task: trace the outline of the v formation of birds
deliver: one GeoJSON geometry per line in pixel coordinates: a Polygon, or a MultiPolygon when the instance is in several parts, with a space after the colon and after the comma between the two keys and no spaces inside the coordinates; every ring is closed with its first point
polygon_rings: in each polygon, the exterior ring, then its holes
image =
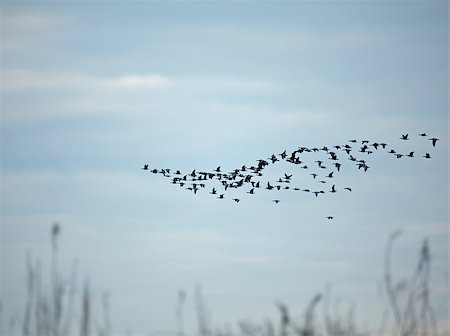
{"type": "MultiPolygon", "coordinates": [[[[367,160],[361,157],[382,151],[398,159],[420,157],[424,159],[432,159],[431,154],[427,152],[418,155],[413,151],[406,153],[401,153],[394,149],[389,147],[386,143],[352,139],[343,145],[335,145],[329,148],[325,146],[321,148],[317,147],[301,147],[291,152],[285,150],[278,154],[272,154],[267,158],[257,160],[256,164],[249,166],[244,165],[229,172],[223,172],[220,165],[211,171],[199,171],[195,168],[192,172],[184,173],[179,170],[167,168],[163,169],[151,168],[147,163],[140,169],[161,175],[172,183],[195,194],[205,189],[214,197],[221,200],[226,198],[226,193],[232,189],[238,189],[243,188],[248,195],[253,195],[265,189],[272,192],[289,190],[299,192],[309,193],[317,198],[326,193],[334,194],[339,191],[352,192],[352,187],[348,186],[339,187],[332,181],[346,163],[350,163],[360,171],[367,172],[370,168],[367,160]],[[285,173],[276,180],[268,181],[263,181],[263,172],[269,166],[283,161],[295,165],[302,172],[308,172],[310,180],[316,187],[304,187],[293,185],[292,181],[293,174],[285,173]],[[312,153],[324,155],[320,160],[307,160],[312,153]],[[208,186],[214,182],[218,184],[217,188],[208,186]],[[328,188],[323,187],[327,185],[332,185],[328,188]]],[[[434,137],[428,138],[427,133],[421,133],[416,136],[431,141],[431,148],[435,147],[439,139],[434,137]]],[[[402,134],[399,140],[408,141],[412,139],[409,134],[402,134]]],[[[282,200],[277,197],[271,201],[275,204],[279,204],[282,200]]],[[[238,204],[242,198],[230,198],[238,204]]],[[[327,220],[332,220],[335,216],[325,216],[327,220]]]]}

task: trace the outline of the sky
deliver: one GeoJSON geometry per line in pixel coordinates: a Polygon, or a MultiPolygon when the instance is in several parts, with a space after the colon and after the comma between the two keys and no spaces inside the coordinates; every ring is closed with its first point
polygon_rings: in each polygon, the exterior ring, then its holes
{"type": "MultiPolygon", "coordinates": [[[[114,333],[129,331],[138,336],[176,330],[175,309],[179,290],[186,290],[185,328],[195,330],[195,288],[200,286],[215,327],[245,319],[277,318],[276,302],[285,302],[296,316],[300,316],[313,296],[331,285],[333,298],[345,307],[355,305],[357,318],[375,328],[387,303],[380,293],[386,242],[393,230],[403,230],[393,249],[393,265],[399,280],[411,276],[423,239],[427,238],[431,248],[433,296],[441,310],[439,320],[449,319],[445,301],[449,294],[448,103],[448,1],[317,1],[256,2],[250,1],[85,2],[1,1],[1,291],[3,326],[22,318],[26,295],[26,253],[41,261],[45,275],[50,263],[50,228],[55,221],[61,225],[59,264],[62,274],[69,274],[73,260],[78,260],[80,281],[89,280],[95,299],[108,292],[114,333]],[[241,202],[216,199],[203,190],[196,195],[173,184],[161,174],[151,174],[140,167],[212,171],[219,165],[225,172],[300,147],[342,146],[352,139],[382,142],[404,154],[415,150],[417,157],[398,159],[379,150],[365,158],[370,168],[366,173],[345,162],[337,183],[353,188],[316,198],[308,193],[280,192],[278,205],[271,202],[274,195],[264,189],[256,195],[235,191],[241,202]],[[423,132],[440,139],[435,146],[418,134],[423,132]],[[430,152],[430,161],[418,156],[430,152]],[[410,141],[399,139],[408,132],[410,141]]],[[[311,179],[304,169],[282,162],[267,168],[267,178],[292,174],[296,183],[307,185],[311,179]]]]}

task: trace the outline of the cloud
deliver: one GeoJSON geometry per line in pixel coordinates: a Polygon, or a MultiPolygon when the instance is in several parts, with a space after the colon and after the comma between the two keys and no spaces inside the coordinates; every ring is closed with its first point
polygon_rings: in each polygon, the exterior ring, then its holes
{"type": "Polygon", "coordinates": [[[7,31],[15,32],[20,31],[32,31],[49,28],[58,22],[54,17],[31,14],[21,14],[19,15],[7,15],[2,17],[3,24],[3,28],[7,31]]]}
{"type": "Polygon", "coordinates": [[[9,92],[13,92],[27,90],[41,90],[50,89],[54,90],[63,89],[100,90],[141,89],[152,89],[166,87],[170,82],[169,78],[161,75],[150,74],[136,75],[128,75],[105,77],[99,77],[77,73],[58,73],[33,71],[22,69],[10,69],[1,70],[2,86],[2,90],[9,92]]]}
{"type": "Polygon", "coordinates": [[[28,121],[45,120],[83,115],[114,115],[125,113],[127,118],[131,116],[148,117],[167,120],[169,114],[174,121],[179,119],[190,122],[193,115],[198,116],[197,123],[217,117],[217,113],[242,118],[237,113],[258,109],[260,107],[242,105],[234,112],[236,104],[231,101],[252,95],[259,96],[277,90],[276,84],[258,79],[227,76],[169,77],[163,74],[144,73],[140,74],[124,74],[108,76],[99,76],[76,72],[35,71],[21,68],[7,68],[0,71],[1,86],[5,99],[4,121],[13,123],[28,121]],[[16,98],[21,95],[38,92],[40,99],[31,106],[28,101],[16,98]],[[150,111],[159,111],[156,115],[150,111]]]}
{"type": "Polygon", "coordinates": [[[18,14],[14,15],[2,14],[2,30],[1,34],[2,40],[2,52],[11,52],[18,51],[23,52],[24,49],[30,49],[38,46],[42,47],[47,40],[52,36],[59,33],[61,31],[61,27],[67,20],[48,15],[28,14],[18,14]]]}

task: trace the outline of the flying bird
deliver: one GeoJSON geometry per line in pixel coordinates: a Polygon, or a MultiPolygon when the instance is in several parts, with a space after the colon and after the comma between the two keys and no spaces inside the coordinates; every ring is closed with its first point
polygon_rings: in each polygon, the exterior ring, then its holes
{"type": "MultiPolygon", "coordinates": [[[[386,153],[395,155],[399,159],[403,157],[414,157],[417,152],[411,151],[407,154],[400,154],[402,148],[387,148],[387,143],[353,139],[348,141],[352,143],[361,143],[361,147],[355,150],[349,144],[342,144],[319,147],[300,147],[292,152],[284,150],[279,154],[271,154],[268,160],[256,160],[255,165],[239,165],[237,169],[222,173],[221,165],[211,171],[202,171],[194,169],[191,173],[182,174],[180,170],[168,168],[162,169],[150,169],[148,164],[143,164],[142,170],[147,170],[157,175],[161,174],[171,183],[191,191],[195,194],[201,193],[203,189],[208,188],[210,194],[215,195],[219,199],[224,199],[231,189],[238,189],[243,187],[247,194],[254,194],[256,188],[262,188],[268,183],[264,189],[275,192],[280,195],[290,192],[287,190],[302,191],[312,193],[316,197],[327,192],[338,195],[335,183],[327,190],[313,191],[313,184],[327,184],[327,178],[334,178],[338,180],[343,166],[347,165],[349,161],[353,161],[358,170],[366,172],[369,168],[369,160],[362,160],[360,155],[374,153],[381,155],[386,153]],[[298,165],[299,169],[290,174],[284,173],[278,180],[268,177],[264,180],[266,167],[269,166],[291,164],[298,165]],[[302,169],[310,169],[313,179],[310,180],[311,186],[301,188],[294,185],[294,178],[299,174],[303,174],[302,169]],[[324,163],[332,159],[332,165],[336,170],[324,174],[318,173],[314,167],[322,169],[329,169],[324,163]],[[220,188],[211,185],[217,182],[220,188]],[[218,189],[222,190],[223,194],[218,194],[218,189]],[[380,151],[381,147],[387,151],[380,151]],[[281,164],[281,160],[286,161],[281,164]]],[[[440,139],[433,137],[428,139],[434,148],[440,139]]],[[[409,134],[401,134],[400,140],[410,140],[409,134]]],[[[431,159],[432,155],[428,152],[421,156],[427,159],[431,159]]],[[[242,198],[233,196],[232,201],[239,203],[242,198]]],[[[419,137],[428,137],[427,133],[418,133],[419,137]]],[[[348,186],[342,189],[352,192],[352,188],[348,186]]],[[[271,200],[275,203],[279,203],[283,198],[271,200]]],[[[333,219],[333,216],[328,216],[327,219],[333,219]]]]}
{"type": "Polygon", "coordinates": [[[436,146],[436,142],[440,139],[435,138],[431,138],[428,140],[432,141],[433,148],[434,147],[436,146]]]}

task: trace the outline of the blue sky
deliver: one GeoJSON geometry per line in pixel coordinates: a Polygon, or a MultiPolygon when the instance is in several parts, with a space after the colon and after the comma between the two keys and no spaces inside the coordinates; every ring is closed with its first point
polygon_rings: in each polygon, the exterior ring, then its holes
{"type": "MultiPolygon", "coordinates": [[[[112,2],[2,2],[1,6],[2,23],[1,38],[1,150],[2,300],[6,316],[20,316],[24,302],[26,250],[46,261],[49,255],[49,227],[54,220],[61,223],[62,268],[69,270],[72,258],[79,258],[82,277],[89,277],[96,293],[107,290],[111,295],[111,313],[117,333],[129,328],[138,333],[174,329],[176,294],[181,287],[188,291],[187,303],[193,315],[193,288],[202,283],[215,325],[246,318],[260,319],[277,314],[273,302],[283,300],[299,315],[315,293],[332,284],[334,293],[346,304],[356,303],[361,319],[378,320],[383,304],[377,294],[386,239],[395,228],[405,231],[398,243],[395,260],[400,278],[410,274],[423,238],[429,237],[433,259],[433,279],[437,296],[448,290],[448,3],[444,1],[384,2],[112,2]],[[432,160],[399,160],[379,152],[367,159],[371,168],[366,174],[346,164],[339,180],[353,187],[353,192],[315,199],[303,194],[283,193],[281,204],[274,205],[268,192],[251,197],[242,191],[242,202],[219,201],[204,193],[194,196],[159,176],[140,170],[145,162],[157,168],[212,170],[220,165],[225,172],[298,146],[331,146],[345,143],[351,138],[385,142],[402,152],[432,153],[432,160]],[[426,132],[440,139],[436,147],[415,134],[426,132]],[[408,143],[398,138],[408,132],[412,138],[408,143]],[[336,217],[331,223],[323,218],[330,214],[336,217]]],[[[290,172],[303,184],[305,173],[289,165],[279,165],[267,172],[271,177],[290,172]]]]}

